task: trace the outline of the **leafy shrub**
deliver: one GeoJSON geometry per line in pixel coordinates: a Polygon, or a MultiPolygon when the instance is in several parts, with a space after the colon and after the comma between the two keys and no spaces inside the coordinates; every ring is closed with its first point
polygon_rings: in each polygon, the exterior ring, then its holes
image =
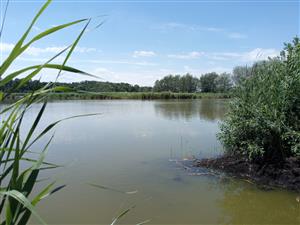
{"type": "Polygon", "coordinates": [[[260,160],[260,162],[280,162],[290,156],[300,156],[300,124],[299,120],[300,114],[300,47],[299,38],[295,37],[292,43],[286,44],[279,57],[256,63],[251,67],[251,75],[246,78],[235,90],[234,97],[230,105],[229,112],[226,119],[221,126],[221,130],[219,137],[225,148],[228,153],[237,154],[241,154],[248,157],[252,160],[260,160]]]}

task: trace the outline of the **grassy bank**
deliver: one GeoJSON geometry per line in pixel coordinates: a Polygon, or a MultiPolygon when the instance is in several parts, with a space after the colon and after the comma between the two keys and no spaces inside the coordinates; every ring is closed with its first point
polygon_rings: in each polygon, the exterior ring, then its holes
{"type": "Polygon", "coordinates": [[[97,93],[54,93],[51,95],[51,99],[60,100],[85,99],[89,100],[98,99],[139,99],[143,100],[166,99],[190,99],[213,98],[228,98],[231,96],[227,93],[183,93],[163,92],[101,92],[97,93]]]}
{"type": "MultiPolygon", "coordinates": [[[[162,92],[107,92],[89,93],[67,92],[65,93],[53,93],[48,97],[53,100],[89,100],[120,99],[137,99],[144,100],[167,99],[189,99],[216,98],[220,99],[225,98],[230,98],[230,93],[184,93],[162,92]]],[[[18,99],[24,95],[20,93],[16,93],[10,96],[9,100],[13,101],[18,99]]]]}

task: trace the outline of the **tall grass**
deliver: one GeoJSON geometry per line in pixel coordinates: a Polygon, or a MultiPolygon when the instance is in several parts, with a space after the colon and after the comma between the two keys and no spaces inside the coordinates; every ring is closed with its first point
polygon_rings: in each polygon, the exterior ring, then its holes
{"type": "MultiPolygon", "coordinates": [[[[53,136],[51,136],[43,148],[39,152],[37,157],[30,154],[32,146],[39,140],[51,131],[59,123],[64,120],[60,120],[48,125],[40,133],[36,130],[46,109],[48,96],[52,93],[58,91],[63,92],[70,91],[70,89],[62,86],[55,85],[55,82],[50,82],[38,90],[20,97],[17,101],[9,105],[1,105],[0,114],[0,225],[16,224],[21,225],[27,223],[33,214],[41,224],[46,224],[35,210],[35,206],[43,199],[49,196],[65,186],[55,187],[55,182],[51,182],[47,185],[37,194],[33,196],[33,191],[38,181],[38,177],[43,170],[54,169],[57,165],[45,162],[45,156],[53,136]],[[42,103],[40,109],[30,127],[23,130],[24,119],[30,108],[37,103],[42,103]]],[[[0,103],[11,97],[12,93],[18,92],[18,89],[27,84],[29,80],[33,79],[45,69],[58,70],[56,81],[63,71],[65,71],[86,76],[92,76],[84,72],[68,66],[67,63],[82,36],[85,32],[90,22],[90,19],[82,19],[59,25],[46,30],[29,39],[29,35],[33,27],[52,0],[47,0],[37,13],[26,30],[5,60],[1,62],[0,73],[0,87],[5,85],[13,79],[20,76],[22,77],[20,82],[5,92],[0,92],[0,103]],[[78,24],[83,24],[82,30],[70,45],[44,63],[39,65],[32,65],[16,71],[10,72],[12,64],[33,44],[59,31],[78,24]],[[65,54],[65,58],[61,64],[57,64],[51,63],[59,56],[65,54]]],[[[1,35],[3,34],[4,23],[2,22],[1,35]]]]}

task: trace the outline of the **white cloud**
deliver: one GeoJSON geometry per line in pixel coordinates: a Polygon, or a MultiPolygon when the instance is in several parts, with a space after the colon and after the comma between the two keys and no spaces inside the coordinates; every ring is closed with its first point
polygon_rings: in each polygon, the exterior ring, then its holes
{"type": "Polygon", "coordinates": [[[120,60],[95,60],[91,59],[93,60],[74,60],[74,62],[82,62],[86,63],[101,64],[124,64],[128,65],[143,66],[154,66],[158,65],[156,63],[152,63],[143,61],[142,62],[138,61],[134,61],[120,60]]]}
{"type": "MultiPolygon", "coordinates": [[[[55,46],[51,47],[47,47],[43,48],[37,47],[30,47],[23,53],[32,56],[38,56],[42,54],[51,53],[57,54],[67,47],[68,46],[55,46]]],[[[8,52],[9,52],[13,49],[14,45],[15,44],[7,43],[0,43],[0,49],[1,53],[8,52]]],[[[75,48],[75,52],[83,53],[87,53],[96,51],[96,49],[95,48],[81,47],[79,46],[75,48]]]]}
{"type": "Polygon", "coordinates": [[[110,79],[108,78],[115,78],[116,74],[112,71],[106,68],[102,67],[97,67],[97,68],[93,70],[92,74],[93,74],[101,78],[101,79],[108,80],[110,79]]]}
{"type": "Polygon", "coordinates": [[[164,31],[172,29],[191,29],[195,28],[191,25],[184,24],[180,23],[172,22],[167,23],[161,24],[155,27],[157,29],[164,31]]]}
{"type": "Polygon", "coordinates": [[[80,53],[84,53],[95,52],[96,50],[96,48],[85,47],[81,47],[79,46],[77,47],[76,47],[75,51],[79,52],[80,53]]]}
{"type": "Polygon", "coordinates": [[[37,26],[33,26],[33,28],[32,26],[33,30],[38,31],[42,31],[40,30],[42,29],[37,26]]]}
{"type": "MultiPolygon", "coordinates": [[[[156,66],[159,64],[142,61],[138,61],[120,60],[107,60],[89,59],[74,59],[72,58],[68,61],[72,63],[93,64],[120,64],[138,66],[156,66]]],[[[46,57],[35,57],[31,56],[29,57],[19,57],[18,59],[22,61],[35,62],[45,62],[50,59],[46,57]]],[[[61,61],[65,59],[64,58],[63,56],[60,56],[56,58],[57,61],[61,61]]]]}
{"type": "Polygon", "coordinates": [[[0,52],[2,53],[6,52],[10,52],[14,47],[14,45],[9,43],[0,43],[0,52]]]}
{"type": "MultiPolygon", "coordinates": [[[[36,47],[29,47],[28,50],[25,51],[25,55],[26,54],[34,56],[39,56],[41,54],[48,53],[52,53],[56,54],[60,52],[66,48],[68,46],[57,46],[55,47],[38,48],[36,47]]],[[[88,53],[96,51],[96,49],[94,48],[80,47],[76,47],[75,50],[75,52],[82,53],[88,53]]]]}
{"type": "Polygon", "coordinates": [[[152,57],[156,55],[156,53],[152,51],[134,51],[133,56],[134,58],[143,57],[152,57]]]}
{"type": "Polygon", "coordinates": [[[215,53],[208,53],[204,54],[210,59],[215,60],[230,60],[238,58],[240,58],[242,54],[241,53],[233,52],[217,52],[215,53]]]}
{"type": "Polygon", "coordinates": [[[228,33],[227,36],[232,39],[243,39],[247,38],[247,35],[235,32],[230,32],[232,33],[228,33]]]}
{"type": "Polygon", "coordinates": [[[33,47],[29,47],[24,53],[31,56],[38,56],[43,53],[58,53],[64,49],[64,47],[53,47],[41,48],[33,47]]]}
{"type": "Polygon", "coordinates": [[[202,27],[203,30],[206,30],[212,32],[221,32],[225,30],[221,28],[211,27],[202,27]]]}
{"type": "Polygon", "coordinates": [[[272,48],[268,49],[259,48],[255,48],[255,49],[245,52],[221,52],[209,53],[205,53],[205,57],[206,55],[209,59],[218,60],[233,60],[247,62],[252,62],[256,61],[265,60],[269,58],[270,57],[272,58],[278,56],[280,52],[277,50],[272,48]]]}
{"type": "Polygon", "coordinates": [[[158,26],[156,28],[163,31],[171,30],[176,29],[182,29],[188,31],[201,31],[216,32],[220,32],[224,30],[223,28],[220,28],[208,26],[203,26],[192,24],[188,24],[173,22],[168,22],[170,23],[165,23],[158,26]]]}
{"type": "Polygon", "coordinates": [[[227,72],[231,72],[232,70],[233,69],[229,67],[213,66],[208,67],[199,69],[200,68],[195,68],[188,66],[185,65],[183,68],[183,71],[179,74],[190,73],[196,76],[211,72],[213,71],[219,73],[227,72]]]}
{"type": "Polygon", "coordinates": [[[244,39],[248,37],[247,35],[237,32],[232,32],[224,28],[209,26],[204,26],[193,24],[187,24],[181,23],[171,22],[169,23],[165,23],[158,26],[156,28],[161,30],[165,32],[167,31],[174,30],[178,29],[188,31],[200,31],[204,32],[217,33],[223,35],[228,38],[233,39],[244,39]]]}
{"type": "Polygon", "coordinates": [[[184,70],[189,72],[193,70],[192,69],[190,66],[185,65],[184,68],[184,70]]]}
{"type": "Polygon", "coordinates": [[[265,60],[269,58],[267,57],[275,57],[279,55],[281,53],[278,50],[274,49],[268,49],[256,48],[251,51],[247,52],[244,53],[242,57],[245,61],[252,61],[265,60]]]}
{"type": "Polygon", "coordinates": [[[112,82],[124,82],[132,84],[136,84],[144,86],[151,86],[154,84],[155,80],[159,79],[165,75],[166,74],[159,71],[143,70],[145,69],[139,70],[126,70],[128,71],[121,70],[114,68],[98,67],[91,71],[91,73],[96,75],[100,77],[102,80],[112,82]]]}
{"type": "Polygon", "coordinates": [[[109,69],[101,67],[96,68],[94,71],[96,71],[94,72],[98,74],[105,73],[112,73],[109,69]]]}
{"type": "Polygon", "coordinates": [[[201,52],[194,51],[189,53],[183,54],[171,54],[167,55],[168,58],[183,59],[195,59],[200,57],[201,56],[205,54],[202,52],[201,52]]]}

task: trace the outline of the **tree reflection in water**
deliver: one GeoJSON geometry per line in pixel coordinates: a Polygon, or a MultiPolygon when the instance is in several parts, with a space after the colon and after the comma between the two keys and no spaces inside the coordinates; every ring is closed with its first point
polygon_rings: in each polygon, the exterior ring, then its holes
{"type": "Polygon", "coordinates": [[[198,117],[203,120],[210,121],[221,120],[224,118],[227,108],[228,100],[218,99],[202,99],[200,100],[191,100],[169,101],[161,101],[155,102],[154,107],[156,113],[168,119],[183,119],[188,120],[193,118],[198,117]]]}

